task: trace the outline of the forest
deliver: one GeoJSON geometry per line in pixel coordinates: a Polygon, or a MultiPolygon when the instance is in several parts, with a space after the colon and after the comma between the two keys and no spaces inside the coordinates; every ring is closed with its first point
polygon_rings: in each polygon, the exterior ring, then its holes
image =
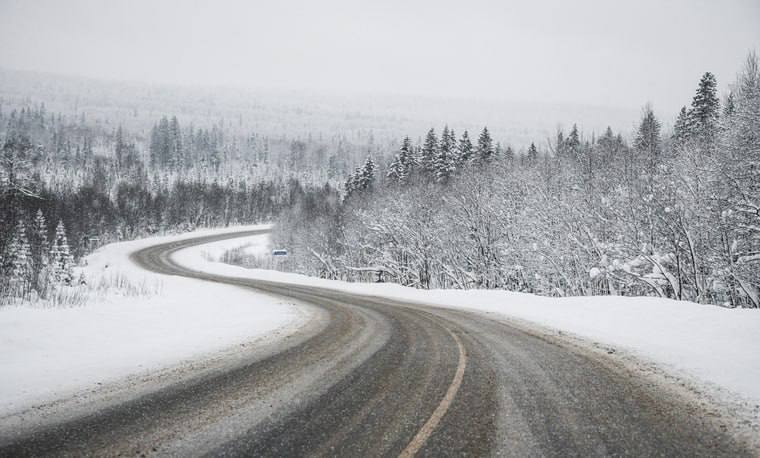
{"type": "Polygon", "coordinates": [[[342,135],[334,119],[328,133],[303,129],[289,136],[276,129],[259,131],[247,127],[241,111],[236,122],[210,116],[201,109],[185,112],[188,122],[176,115],[154,116],[154,110],[119,110],[105,103],[64,112],[49,110],[44,101],[18,97],[0,97],[0,303],[43,299],[58,289],[88,281],[75,276],[73,267],[85,255],[105,243],[197,228],[274,221],[273,242],[290,253],[276,268],[332,279],[393,282],[416,288],[503,289],[555,296],[586,295],[647,295],[736,307],[760,307],[760,73],[756,54],[750,54],[730,91],[721,98],[715,77],[708,71],[698,83],[693,100],[676,115],[672,130],[666,128],[650,106],[644,107],[636,132],[585,132],[575,125],[524,147],[511,147],[508,139],[495,139],[488,127],[472,134],[447,125],[392,140],[357,127],[342,135]]]}
{"type": "Polygon", "coordinates": [[[279,215],[273,237],[277,247],[287,248],[291,255],[277,268],[332,279],[393,282],[416,288],[502,289],[554,296],[591,295],[646,295],[735,307],[760,307],[760,73],[757,56],[752,52],[722,101],[714,75],[707,71],[698,83],[693,100],[676,115],[672,131],[664,131],[661,119],[647,105],[630,140],[609,128],[600,134],[582,132],[576,127],[519,151],[497,146],[487,127],[471,138],[466,130],[458,137],[452,128],[430,129],[421,141],[414,142],[407,136],[389,158],[371,157],[346,178],[343,199],[330,198],[332,189],[315,189],[279,215]]]}
{"type": "Polygon", "coordinates": [[[61,288],[87,282],[86,278],[75,278],[74,267],[84,255],[107,243],[166,233],[186,231],[201,227],[214,227],[270,221],[284,209],[292,206],[313,188],[331,188],[342,177],[353,146],[340,137],[331,143],[309,138],[270,137],[252,132],[241,134],[220,122],[207,128],[181,125],[176,116],[163,116],[155,121],[148,133],[131,132],[119,125],[114,128],[88,119],[84,112],[77,116],[48,112],[43,102],[33,104],[23,101],[20,107],[4,108],[0,103],[0,144],[2,148],[0,161],[0,303],[34,301],[47,298],[61,288]]]}

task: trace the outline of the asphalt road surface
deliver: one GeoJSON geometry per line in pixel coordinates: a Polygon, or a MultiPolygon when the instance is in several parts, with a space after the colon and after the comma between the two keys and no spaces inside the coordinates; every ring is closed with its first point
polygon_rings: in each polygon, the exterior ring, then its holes
{"type": "Polygon", "coordinates": [[[214,372],[172,383],[159,390],[58,423],[15,434],[0,444],[0,456],[88,455],[97,456],[407,456],[711,456],[750,456],[754,455],[706,418],[700,408],[662,391],[602,357],[476,314],[318,288],[220,276],[185,269],[170,260],[171,252],[196,244],[257,233],[249,232],[203,237],[151,247],[135,253],[132,258],[148,270],[255,289],[310,305],[316,310],[313,322],[266,353],[241,347],[241,356],[214,372]]]}

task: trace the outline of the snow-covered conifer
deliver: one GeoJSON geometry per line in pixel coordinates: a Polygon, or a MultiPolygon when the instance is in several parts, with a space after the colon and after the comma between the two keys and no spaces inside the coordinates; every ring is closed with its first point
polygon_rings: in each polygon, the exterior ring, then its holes
{"type": "Polygon", "coordinates": [[[479,163],[484,164],[489,162],[493,159],[494,155],[494,150],[493,141],[487,127],[484,127],[478,139],[478,143],[476,151],[476,159],[479,163]]]}
{"type": "Polygon", "coordinates": [[[462,135],[459,141],[458,146],[458,156],[457,161],[460,167],[465,164],[471,161],[473,157],[473,145],[470,139],[467,131],[465,130],[462,135]]]}
{"type": "Polygon", "coordinates": [[[73,266],[74,262],[70,250],[63,221],[59,221],[55,233],[50,249],[49,260],[52,270],[55,282],[70,285],[73,279],[73,266]]]}

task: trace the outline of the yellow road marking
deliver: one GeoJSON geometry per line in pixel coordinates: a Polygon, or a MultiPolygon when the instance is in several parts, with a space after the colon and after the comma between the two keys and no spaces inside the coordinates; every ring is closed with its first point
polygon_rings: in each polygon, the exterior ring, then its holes
{"type": "Polygon", "coordinates": [[[459,354],[458,367],[452,382],[447,391],[444,397],[431,416],[399,456],[399,458],[411,458],[417,453],[432,434],[449,408],[455,397],[462,383],[467,359],[466,352],[462,343],[457,335],[447,328],[447,331],[452,335],[458,346],[459,354]]]}

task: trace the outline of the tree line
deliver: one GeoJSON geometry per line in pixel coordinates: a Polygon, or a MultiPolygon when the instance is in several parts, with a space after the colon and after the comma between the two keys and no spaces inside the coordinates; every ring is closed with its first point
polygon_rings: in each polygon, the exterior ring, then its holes
{"type": "MultiPolygon", "coordinates": [[[[266,158],[257,153],[268,150],[268,140],[252,135],[247,137],[247,144],[256,143],[254,152],[237,147],[240,138],[226,136],[223,129],[182,127],[176,117],[161,117],[146,140],[120,127],[109,132],[81,117],[75,120],[47,112],[43,103],[0,115],[4,128],[0,137],[0,303],[46,298],[58,288],[77,284],[87,279],[73,278],[73,265],[85,254],[106,243],[168,232],[269,221],[283,209],[295,205],[304,193],[303,189],[322,188],[324,183],[289,168],[270,164],[289,152],[276,149],[266,158]]],[[[285,138],[279,143],[290,144],[285,138]]]]}
{"type": "Polygon", "coordinates": [[[664,132],[661,121],[650,106],[645,107],[631,142],[609,128],[600,135],[584,133],[575,125],[567,133],[559,129],[555,137],[518,152],[496,145],[485,127],[474,144],[467,131],[458,136],[446,125],[438,136],[432,128],[419,145],[406,137],[388,162],[379,168],[371,158],[348,177],[343,200],[328,199],[322,190],[313,190],[314,198],[324,202],[307,208],[291,208],[281,215],[274,237],[275,243],[290,249],[289,259],[280,265],[283,269],[330,278],[357,281],[389,281],[420,288],[496,288],[558,296],[579,295],[646,295],[741,307],[760,307],[760,74],[757,56],[752,53],[721,103],[714,74],[704,73],[690,104],[679,112],[671,132],[664,132]]]}

